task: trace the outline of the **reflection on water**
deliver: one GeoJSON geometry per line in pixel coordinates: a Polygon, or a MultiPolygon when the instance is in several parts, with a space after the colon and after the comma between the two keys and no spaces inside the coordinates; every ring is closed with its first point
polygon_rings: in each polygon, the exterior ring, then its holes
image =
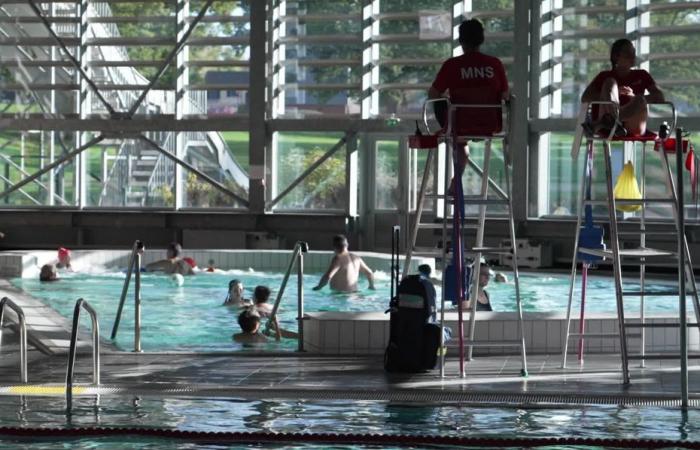
{"type": "MultiPolygon", "coordinates": [[[[663,439],[693,441],[700,439],[700,412],[696,410],[685,412],[676,409],[605,406],[600,407],[523,409],[519,408],[479,408],[459,406],[432,406],[372,401],[279,401],[202,398],[116,397],[75,397],[71,416],[66,415],[65,400],[61,398],[29,397],[0,397],[0,422],[7,427],[80,427],[112,426],[119,427],[152,427],[181,430],[219,432],[340,433],[433,434],[448,436],[495,437],[563,437],[645,439],[663,439]]],[[[95,448],[100,445],[110,448],[133,448],[134,442],[106,438],[99,440],[84,440],[65,443],[64,448],[95,448]]],[[[0,441],[0,448],[23,448],[16,442],[0,441]]]]}

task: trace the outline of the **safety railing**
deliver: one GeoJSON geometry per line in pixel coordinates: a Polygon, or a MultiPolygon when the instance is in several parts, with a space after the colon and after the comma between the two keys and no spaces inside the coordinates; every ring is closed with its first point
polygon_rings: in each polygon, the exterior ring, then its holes
{"type": "MultiPolygon", "coordinates": [[[[298,292],[297,301],[298,351],[304,351],[304,335],[303,331],[304,303],[303,276],[303,255],[308,252],[308,243],[301,241],[297,241],[293,250],[289,265],[283,279],[281,286],[279,290],[271,313],[266,325],[266,331],[269,331],[272,326],[280,326],[276,322],[276,318],[280,303],[288,281],[295,264],[297,267],[297,286],[298,292]]],[[[277,329],[276,332],[280,333],[281,330],[277,329]]]]}
{"type": "Polygon", "coordinates": [[[99,325],[96,312],[85,299],[81,298],[77,300],[74,311],[69,351],[69,356],[66,379],[66,397],[68,409],[71,409],[73,387],[74,367],[76,355],[78,327],[79,323],[81,309],[85,309],[90,316],[92,324],[92,342],[93,346],[92,350],[93,358],[93,385],[100,385],[100,359],[99,336],[99,325]]]}
{"type": "Polygon", "coordinates": [[[27,336],[25,316],[21,307],[20,307],[6,296],[0,302],[0,347],[1,349],[3,331],[2,331],[4,312],[6,306],[14,310],[18,317],[18,321],[20,332],[20,378],[22,383],[27,383],[28,379],[27,370],[27,336]]]}
{"type": "Polygon", "coordinates": [[[122,291],[116,316],[111,335],[112,341],[116,338],[124,305],[126,298],[131,278],[133,272],[135,281],[134,280],[135,321],[134,325],[135,329],[134,342],[134,352],[141,352],[141,297],[140,288],[141,258],[144,246],[140,240],[136,240],[133,245],[128,268],[122,291]]]}

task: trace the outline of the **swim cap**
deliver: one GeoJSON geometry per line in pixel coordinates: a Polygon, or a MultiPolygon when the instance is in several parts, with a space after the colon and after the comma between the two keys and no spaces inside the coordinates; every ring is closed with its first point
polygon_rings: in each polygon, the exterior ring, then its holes
{"type": "Polygon", "coordinates": [[[59,261],[61,261],[68,257],[70,257],[71,253],[72,252],[68,249],[63,247],[60,247],[58,250],[58,257],[59,261]]]}
{"type": "Polygon", "coordinates": [[[193,268],[196,267],[196,263],[194,259],[190,257],[184,257],[183,260],[184,261],[193,268]]]}

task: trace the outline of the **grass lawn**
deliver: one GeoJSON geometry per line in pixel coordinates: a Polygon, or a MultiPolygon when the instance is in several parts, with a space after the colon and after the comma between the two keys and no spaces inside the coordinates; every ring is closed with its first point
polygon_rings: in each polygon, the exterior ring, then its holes
{"type": "Polygon", "coordinates": [[[249,133],[241,131],[229,131],[219,133],[227,144],[235,161],[239,163],[243,170],[248,171],[249,167],[249,133]]]}

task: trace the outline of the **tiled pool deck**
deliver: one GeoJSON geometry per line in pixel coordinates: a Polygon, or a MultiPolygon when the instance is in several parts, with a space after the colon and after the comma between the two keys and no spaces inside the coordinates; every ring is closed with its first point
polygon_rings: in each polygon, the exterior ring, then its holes
{"type": "MultiPolygon", "coordinates": [[[[314,399],[323,394],[331,398],[367,399],[386,398],[399,394],[424,396],[434,393],[437,399],[446,393],[463,394],[466,402],[472,394],[512,394],[536,397],[546,395],[550,403],[580,403],[576,397],[613,396],[613,403],[624,403],[627,397],[632,404],[642,398],[678,397],[680,383],[678,361],[648,361],[645,369],[636,362],[630,364],[632,383],[627,386],[621,384],[619,355],[592,355],[580,366],[572,356],[566,369],[562,369],[560,355],[535,355],[528,358],[529,377],[519,377],[520,358],[513,356],[492,356],[476,358],[467,364],[467,376],[463,379],[458,377],[458,360],[454,357],[448,358],[445,378],[440,378],[438,370],[420,374],[386,374],[380,357],[330,356],[309,356],[291,352],[287,354],[205,353],[138,353],[107,351],[102,353],[101,375],[104,394],[137,393],[176,396],[200,395],[230,397],[314,399]],[[552,394],[560,399],[552,401],[552,394]]],[[[35,386],[62,386],[66,379],[67,355],[46,355],[30,347],[28,372],[30,388],[25,393],[37,392],[35,386]]],[[[19,349],[17,336],[6,329],[0,359],[0,386],[19,385],[19,349]]],[[[86,351],[76,362],[76,385],[87,385],[91,379],[91,357],[86,351]]],[[[690,363],[690,397],[700,398],[692,392],[700,392],[700,366],[690,363]]],[[[59,396],[62,390],[58,389],[53,392],[59,396]]],[[[585,403],[596,403],[595,399],[585,403]]]]}

